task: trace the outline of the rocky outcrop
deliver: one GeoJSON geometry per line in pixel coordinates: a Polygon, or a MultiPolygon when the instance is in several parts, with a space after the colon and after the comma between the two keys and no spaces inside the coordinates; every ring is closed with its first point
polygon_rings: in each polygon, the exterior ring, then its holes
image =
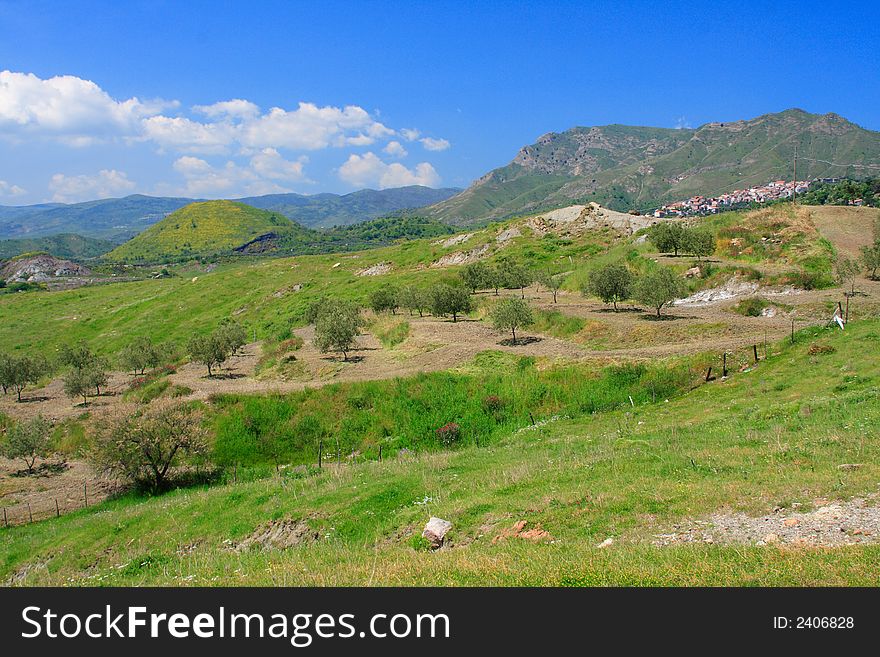
{"type": "Polygon", "coordinates": [[[92,272],[88,268],[68,260],[59,259],[47,254],[22,257],[7,261],[0,266],[0,278],[9,282],[28,282],[33,283],[48,282],[58,278],[74,278],[91,276],[92,272]]]}

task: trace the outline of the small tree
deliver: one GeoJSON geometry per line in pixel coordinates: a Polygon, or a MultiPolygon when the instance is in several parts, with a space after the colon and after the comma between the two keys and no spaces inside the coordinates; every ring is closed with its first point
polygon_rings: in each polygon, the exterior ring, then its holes
{"type": "Polygon", "coordinates": [[[21,394],[28,384],[36,384],[42,376],[48,372],[49,368],[46,359],[39,355],[37,356],[10,356],[8,364],[8,387],[13,389],[16,393],[18,402],[21,402],[21,394]]]}
{"type": "Polygon", "coordinates": [[[708,230],[704,229],[686,229],[684,235],[683,246],[685,250],[695,256],[700,260],[703,257],[707,257],[714,253],[716,247],[714,235],[708,230]]]}
{"type": "Polygon", "coordinates": [[[187,346],[188,353],[193,361],[205,365],[207,368],[209,377],[213,377],[213,368],[222,365],[227,359],[230,353],[228,344],[222,336],[216,332],[206,336],[197,336],[190,339],[187,346]]]}
{"type": "Polygon", "coordinates": [[[865,246],[861,247],[861,259],[862,263],[872,279],[876,280],[877,276],[877,270],[880,269],[880,241],[870,246],[865,246]]]}
{"type": "Polygon", "coordinates": [[[521,298],[524,298],[524,291],[525,287],[532,283],[534,278],[528,270],[523,266],[509,258],[505,258],[499,265],[499,273],[503,282],[503,286],[509,289],[521,289],[521,298]]]}
{"type": "Polygon", "coordinates": [[[470,312],[473,308],[473,302],[467,289],[456,285],[455,286],[441,283],[434,286],[431,291],[431,312],[436,316],[444,316],[451,315],[454,323],[457,322],[458,315],[470,312]]]}
{"type": "Polygon", "coordinates": [[[485,283],[488,288],[494,290],[494,295],[499,296],[499,289],[504,286],[504,277],[502,271],[497,267],[487,267],[486,279],[485,283]]]}
{"type": "Polygon", "coordinates": [[[154,493],[164,491],[169,487],[171,469],[189,459],[205,455],[208,450],[207,436],[203,426],[203,413],[192,405],[180,404],[164,400],[159,400],[146,407],[120,407],[114,414],[103,417],[98,422],[90,458],[99,469],[130,481],[139,487],[154,493]]]}
{"type": "Polygon", "coordinates": [[[850,285],[850,294],[855,294],[855,280],[861,269],[857,260],[841,255],[838,258],[835,264],[835,271],[838,282],[843,286],[850,285]]]}
{"type": "Polygon", "coordinates": [[[636,283],[634,289],[634,295],[637,300],[655,309],[658,317],[660,317],[662,307],[683,296],[685,287],[682,280],[668,267],[658,266],[641,277],[636,283]]]}
{"type": "Polygon", "coordinates": [[[62,346],[59,354],[59,360],[62,365],[82,369],[89,367],[97,360],[97,357],[92,351],[86,342],[81,341],[73,345],[66,345],[62,346]]]}
{"type": "Polygon", "coordinates": [[[472,290],[474,294],[480,289],[486,288],[490,286],[490,278],[491,274],[490,269],[487,264],[482,261],[477,261],[466,265],[460,272],[461,279],[465,286],[472,290]]]}
{"type": "Polygon", "coordinates": [[[389,311],[394,315],[399,306],[398,295],[398,291],[394,286],[386,285],[373,291],[370,295],[370,307],[374,312],[379,313],[389,311]]]}
{"type": "Polygon", "coordinates": [[[126,370],[130,370],[135,374],[143,375],[147,368],[156,368],[161,364],[162,356],[162,350],[159,346],[154,344],[150,338],[146,336],[140,336],[128,343],[120,352],[119,359],[121,366],[126,370]]]}
{"type": "Polygon", "coordinates": [[[553,273],[548,271],[543,273],[540,278],[541,284],[551,292],[553,298],[553,302],[557,304],[558,297],[558,293],[567,274],[559,273],[553,273]]]}
{"type": "Polygon", "coordinates": [[[247,331],[241,324],[234,320],[228,318],[223,320],[217,330],[217,337],[226,344],[228,351],[231,355],[237,355],[240,348],[247,344],[247,331]]]}
{"type": "Polygon", "coordinates": [[[530,307],[524,300],[512,298],[513,299],[505,299],[496,304],[491,313],[491,317],[495,330],[510,330],[512,334],[512,343],[516,346],[516,331],[518,328],[528,326],[534,323],[534,318],[530,307]]]}
{"type": "Polygon", "coordinates": [[[363,324],[358,306],[344,301],[328,301],[315,322],[315,344],[322,353],[333,351],[342,352],[343,360],[347,362],[347,354],[354,346],[358,335],[363,324]]]}
{"type": "Polygon", "coordinates": [[[612,303],[615,313],[618,309],[617,303],[631,297],[634,281],[634,277],[627,267],[620,262],[603,266],[590,273],[588,280],[582,291],[585,295],[590,294],[596,296],[605,303],[612,303]]]}
{"type": "Polygon", "coordinates": [[[0,353],[0,387],[2,387],[3,395],[7,394],[9,387],[11,387],[12,373],[12,364],[11,357],[5,353],[0,353]]]}
{"type": "Polygon", "coordinates": [[[33,473],[36,460],[40,457],[44,458],[49,455],[51,442],[51,424],[40,415],[30,420],[23,420],[14,424],[9,428],[6,439],[2,444],[2,450],[5,457],[14,460],[20,459],[25,463],[28,473],[33,473]]]}
{"type": "Polygon", "coordinates": [[[406,285],[400,291],[398,295],[398,304],[409,311],[411,315],[416,311],[422,318],[424,311],[430,306],[430,301],[427,294],[421,289],[414,285],[406,285]]]}
{"type": "Polygon", "coordinates": [[[665,253],[674,252],[675,257],[684,248],[686,232],[684,227],[680,223],[672,222],[663,222],[654,226],[649,230],[648,235],[649,239],[659,251],[665,253]]]}

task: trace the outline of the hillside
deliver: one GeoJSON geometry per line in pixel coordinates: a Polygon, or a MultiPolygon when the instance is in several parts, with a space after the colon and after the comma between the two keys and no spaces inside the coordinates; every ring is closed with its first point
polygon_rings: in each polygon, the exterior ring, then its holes
{"type": "Polygon", "coordinates": [[[511,163],[486,174],[463,192],[426,210],[429,216],[460,225],[508,217],[592,200],[622,212],[633,208],[645,211],[666,202],[687,198],[695,194],[712,195],[777,179],[791,179],[795,146],[799,153],[798,178],[859,177],[865,171],[852,167],[832,166],[828,163],[880,163],[880,133],[866,130],[835,114],[816,115],[795,109],[728,123],[708,123],[696,129],[672,129],[623,126],[578,127],[559,133],[548,133],[529,146],[523,147],[511,163]]]}
{"type": "Polygon", "coordinates": [[[152,197],[141,195],[132,195],[122,198],[96,200],[73,204],[55,204],[14,207],[0,207],[0,238],[12,239],[45,237],[63,233],[75,233],[83,236],[108,240],[119,243],[131,237],[176,210],[190,203],[193,199],[152,197]]]}
{"type": "Polygon", "coordinates": [[[174,212],[106,255],[107,259],[113,261],[154,263],[199,256],[207,256],[230,252],[249,243],[258,238],[284,236],[304,230],[283,216],[236,202],[228,201],[207,201],[192,203],[174,212]]]}
{"type": "Polygon", "coordinates": [[[405,187],[380,190],[366,189],[343,195],[324,193],[310,196],[295,194],[278,194],[238,199],[239,201],[255,207],[279,213],[307,227],[320,228],[349,225],[380,217],[403,210],[417,208],[438,203],[453,196],[462,190],[454,188],[436,189],[414,185],[405,187]]]}
{"type": "MultiPolygon", "coordinates": [[[[168,214],[200,199],[155,197],[140,195],[132,195],[117,199],[105,199],[73,204],[44,204],[29,206],[0,206],[0,239],[36,238],[64,233],[75,233],[84,236],[122,242],[164,218],[168,214]]],[[[461,191],[457,189],[433,189],[419,185],[381,190],[366,189],[343,195],[326,193],[309,196],[291,193],[236,199],[240,202],[285,216],[303,225],[313,227],[326,227],[351,224],[373,219],[400,211],[430,205],[446,199],[461,191]]]]}
{"type": "MultiPolygon", "coordinates": [[[[880,417],[876,383],[878,371],[876,320],[856,323],[845,332],[817,328],[800,332],[794,345],[774,345],[773,357],[748,371],[698,387],[687,394],[653,400],[650,394],[570,418],[540,415],[541,423],[533,428],[524,416],[513,422],[470,404],[485,424],[501,429],[491,442],[388,452],[384,460],[325,460],[324,467],[267,469],[255,479],[227,479],[217,485],[175,491],[160,497],[121,497],[40,522],[0,530],[0,580],[15,585],[297,585],[507,585],[596,586],[872,585],[876,583],[878,444],[869,438],[880,417]],[[418,533],[431,515],[451,521],[445,548],[431,553],[418,533]]],[[[533,363],[485,358],[473,373],[406,379],[384,388],[369,384],[335,390],[316,411],[329,418],[341,414],[355,425],[403,389],[465,393],[486,375],[509,383],[541,375],[533,363]]],[[[297,400],[278,395],[240,400],[252,413],[249,428],[277,420],[282,431],[291,431],[282,406],[297,400]]],[[[586,379],[648,384],[647,370],[610,368],[586,379]]],[[[556,385],[551,371],[546,373],[545,391],[556,385]]],[[[439,414],[446,400],[427,408],[439,414]]]]}
{"type": "Polygon", "coordinates": [[[35,252],[48,252],[58,257],[79,260],[85,260],[98,257],[112,250],[116,245],[111,242],[68,233],[42,238],[30,238],[10,240],[0,240],[0,260],[14,257],[21,254],[35,252]]]}

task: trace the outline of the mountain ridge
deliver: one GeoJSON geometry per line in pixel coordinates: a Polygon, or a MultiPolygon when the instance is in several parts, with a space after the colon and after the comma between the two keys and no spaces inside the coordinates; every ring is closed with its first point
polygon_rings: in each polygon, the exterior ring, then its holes
{"type": "Polygon", "coordinates": [[[614,124],[603,126],[578,126],[564,131],[544,133],[534,143],[521,148],[510,163],[486,173],[461,193],[426,209],[427,216],[461,226],[592,201],[619,211],[652,209],[663,203],[687,198],[695,194],[711,195],[780,178],[791,179],[795,145],[799,154],[798,178],[805,179],[836,176],[858,177],[859,167],[836,167],[826,163],[880,164],[880,132],[869,131],[834,113],[812,114],[800,109],[793,109],[730,122],[709,122],[697,128],[660,128],[614,124]]]}
{"type": "MultiPolygon", "coordinates": [[[[28,206],[0,206],[0,239],[35,239],[66,233],[75,233],[85,237],[124,242],[175,211],[194,202],[202,202],[206,200],[181,197],[157,197],[134,193],[126,197],[95,200],[72,204],[45,203],[28,206]]],[[[305,195],[292,193],[228,199],[280,214],[305,226],[326,228],[335,225],[346,225],[376,218],[404,210],[433,204],[460,191],[456,188],[436,189],[415,185],[381,190],[360,190],[346,194],[325,193],[314,195],[305,195]]]]}

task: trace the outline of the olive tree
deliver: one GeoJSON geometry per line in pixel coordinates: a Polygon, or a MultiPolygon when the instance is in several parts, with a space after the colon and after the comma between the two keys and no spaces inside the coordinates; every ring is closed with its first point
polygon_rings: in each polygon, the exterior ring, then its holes
{"type": "Polygon", "coordinates": [[[399,306],[408,310],[411,315],[416,311],[421,318],[430,305],[430,299],[424,290],[414,285],[407,285],[402,288],[398,294],[398,302],[399,306]]]}
{"type": "Polygon", "coordinates": [[[491,279],[491,272],[489,266],[482,261],[477,261],[466,265],[459,273],[461,279],[465,286],[472,290],[474,295],[478,290],[490,287],[491,279]]]}
{"type": "Polygon", "coordinates": [[[450,285],[441,283],[434,286],[431,290],[431,313],[437,317],[451,315],[454,322],[457,322],[458,315],[469,312],[474,308],[473,301],[467,289],[457,285],[450,285]]]}
{"type": "Polygon", "coordinates": [[[623,263],[611,263],[603,266],[591,272],[587,281],[582,290],[583,294],[596,296],[605,303],[612,303],[615,313],[618,309],[617,303],[631,297],[634,283],[634,276],[623,263]]]}
{"type": "Polygon", "coordinates": [[[158,400],[147,407],[119,406],[114,413],[99,418],[93,438],[90,458],[99,470],[127,480],[139,487],[154,493],[165,491],[170,485],[172,468],[183,464],[186,460],[205,456],[208,451],[208,443],[201,410],[189,404],[177,404],[169,400],[158,400]]]}
{"type": "Polygon", "coordinates": [[[20,356],[8,356],[6,368],[6,387],[16,391],[17,401],[21,403],[21,394],[27,385],[37,383],[49,370],[48,362],[41,355],[31,356],[26,355],[20,356]]]}
{"type": "Polygon", "coordinates": [[[715,238],[711,231],[704,229],[686,229],[683,244],[684,250],[695,256],[701,261],[701,258],[710,256],[715,250],[715,238]]]}
{"type": "Polygon", "coordinates": [[[639,278],[635,285],[633,294],[638,301],[655,309],[657,317],[661,317],[661,308],[684,295],[685,289],[683,281],[669,267],[657,266],[639,278]]]}
{"type": "Polygon", "coordinates": [[[518,328],[528,326],[534,323],[534,319],[532,311],[528,304],[522,299],[510,298],[501,301],[495,305],[491,312],[491,317],[495,330],[509,330],[512,334],[512,343],[516,346],[516,332],[518,328]]]}
{"type": "Polygon", "coordinates": [[[40,415],[33,419],[20,421],[12,425],[8,430],[6,438],[2,445],[2,452],[5,457],[11,460],[20,460],[25,463],[28,473],[33,473],[37,458],[44,458],[49,455],[51,444],[51,424],[40,415]]]}
{"type": "Polygon", "coordinates": [[[130,370],[135,374],[143,375],[148,368],[156,368],[161,364],[163,353],[161,347],[153,343],[149,337],[145,336],[141,336],[136,338],[124,346],[119,355],[119,361],[122,367],[126,370],[130,370]]]}
{"type": "Polygon", "coordinates": [[[648,234],[648,238],[660,252],[673,252],[676,257],[680,250],[684,250],[686,238],[686,230],[680,223],[672,222],[662,222],[650,228],[648,234]]]}
{"type": "Polygon", "coordinates": [[[216,332],[219,339],[225,343],[230,354],[234,356],[238,354],[238,350],[247,343],[247,331],[241,324],[234,320],[227,318],[222,321],[216,332]]]}
{"type": "Polygon", "coordinates": [[[370,294],[369,301],[371,309],[377,313],[389,311],[394,315],[399,306],[399,292],[394,286],[386,285],[375,290],[370,294]]]}
{"type": "Polygon", "coordinates": [[[872,245],[861,247],[861,261],[866,270],[869,274],[871,278],[876,280],[877,276],[877,270],[880,269],[880,242],[876,242],[872,245]]]}
{"type": "Polygon", "coordinates": [[[835,263],[835,272],[838,282],[843,286],[849,286],[851,295],[855,293],[855,281],[861,269],[857,261],[844,255],[840,255],[835,263]]]}
{"type": "Polygon", "coordinates": [[[209,377],[213,377],[213,368],[218,367],[228,359],[230,352],[230,348],[228,343],[220,333],[216,331],[208,336],[195,336],[188,341],[187,350],[192,360],[207,367],[209,377]]]}
{"type": "Polygon", "coordinates": [[[521,298],[524,298],[524,291],[525,287],[532,283],[534,278],[527,268],[511,259],[507,258],[500,262],[499,267],[499,271],[502,283],[505,288],[512,289],[521,289],[521,298]]]}
{"type": "Polygon", "coordinates": [[[555,273],[548,271],[543,273],[542,273],[539,279],[540,283],[551,292],[553,298],[553,302],[557,304],[558,297],[558,293],[566,276],[564,273],[555,273]]]}
{"type": "Polygon", "coordinates": [[[106,384],[109,378],[107,372],[99,364],[82,368],[72,367],[63,375],[63,385],[65,394],[70,398],[83,398],[83,405],[88,405],[88,397],[94,389],[96,395],[100,395],[100,388],[106,384]]]}
{"type": "Polygon", "coordinates": [[[357,337],[363,325],[360,310],[356,305],[345,301],[328,301],[318,315],[315,324],[315,345],[323,354],[332,351],[341,352],[343,356],[343,361],[347,361],[347,354],[355,346],[357,337]]]}

